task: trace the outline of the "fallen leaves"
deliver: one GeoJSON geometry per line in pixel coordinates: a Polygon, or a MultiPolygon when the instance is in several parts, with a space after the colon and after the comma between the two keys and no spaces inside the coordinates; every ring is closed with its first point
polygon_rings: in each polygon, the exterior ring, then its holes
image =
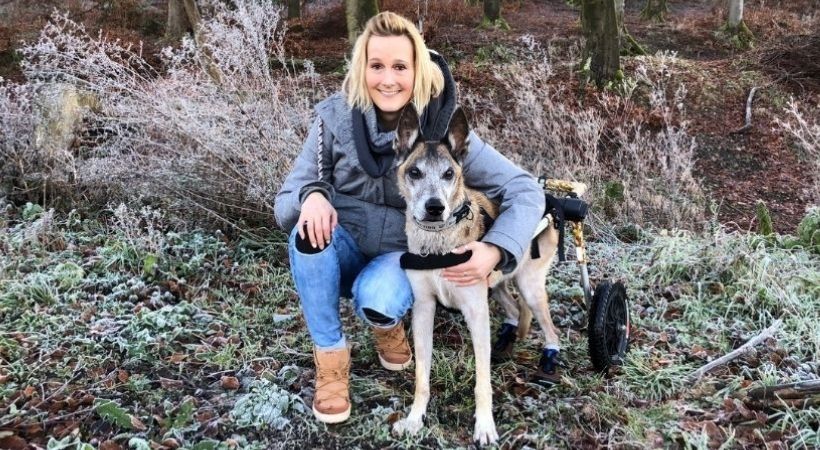
{"type": "Polygon", "coordinates": [[[222,388],[230,390],[236,390],[240,388],[241,384],[239,380],[235,377],[231,376],[221,376],[221,384],[222,388]]]}
{"type": "Polygon", "coordinates": [[[173,390],[181,388],[184,384],[182,380],[171,379],[163,377],[159,377],[159,381],[162,388],[165,389],[173,390]]]}
{"type": "Polygon", "coordinates": [[[24,450],[28,449],[28,444],[24,439],[8,431],[0,432],[0,448],[10,450],[24,450]],[[11,433],[11,434],[2,435],[3,433],[11,433]]]}
{"type": "Polygon", "coordinates": [[[144,432],[147,428],[139,418],[131,414],[124,408],[119,405],[116,401],[103,399],[98,399],[95,403],[94,410],[103,420],[119,427],[127,430],[131,429],[144,432]]]}

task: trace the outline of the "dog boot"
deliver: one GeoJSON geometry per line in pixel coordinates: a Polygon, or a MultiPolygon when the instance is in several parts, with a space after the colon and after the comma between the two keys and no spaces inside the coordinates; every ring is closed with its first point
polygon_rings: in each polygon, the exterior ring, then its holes
{"type": "Polygon", "coordinates": [[[321,350],[314,348],[314,360],[316,368],[315,391],[312,410],[315,416],[319,421],[326,423],[338,423],[346,420],[350,417],[351,407],[349,391],[350,348],[346,347],[341,349],[327,350],[321,350]]]}
{"type": "Polygon", "coordinates": [[[498,332],[498,336],[496,341],[492,348],[491,358],[491,362],[498,363],[510,360],[513,356],[514,344],[517,338],[517,331],[518,327],[514,325],[504,322],[498,332]]]}
{"type": "Polygon", "coordinates": [[[372,327],[379,358],[381,365],[386,369],[393,371],[399,371],[409,367],[412,361],[412,352],[409,345],[403,324],[400,320],[394,327],[388,329],[376,327],[372,327]]]}
{"type": "Polygon", "coordinates": [[[559,384],[561,376],[559,368],[559,363],[558,359],[560,350],[552,348],[544,348],[535,375],[536,380],[546,384],[559,384]]]}

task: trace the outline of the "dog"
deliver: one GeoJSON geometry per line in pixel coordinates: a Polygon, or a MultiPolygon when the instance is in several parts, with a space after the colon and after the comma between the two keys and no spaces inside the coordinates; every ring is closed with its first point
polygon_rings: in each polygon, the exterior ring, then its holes
{"type": "MultiPolygon", "coordinates": [[[[408,105],[400,116],[395,145],[398,163],[397,178],[400,191],[406,202],[406,229],[409,253],[417,255],[444,255],[458,247],[481,238],[486,229],[482,216],[497,217],[499,206],[482,193],[465,187],[461,165],[467,156],[469,130],[466,114],[459,106],[450,118],[447,135],[440,141],[427,141],[420,131],[418,114],[413,105],[408,105]],[[456,214],[463,220],[452,220],[456,214]]],[[[495,442],[498,437],[492,411],[492,390],[490,380],[491,348],[490,323],[487,285],[480,283],[465,287],[457,285],[441,277],[442,269],[425,270],[405,269],[413,290],[412,328],[416,362],[415,371],[416,380],[413,404],[407,417],[394,423],[393,430],[398,434],[419,432],[430,397],[430,375],[432,356],[434,317],[438,299],[443,306],[460,310],[470,331],[474,349],[476,371],[474,440],[482,445],[495,442]]],[[[519,321],[518,334],[521,338],[527,334],[532,315],[536,317],[544,334],[545,343],[558,345],[558,338],[549,311],[545,280],[555,255],[558,242],[558,233],[554,226],[542,227],[534,239],[541,257],[534,259],[527,251],[515,271],[503,276],[497,270],[489,277],[489,287],[495,287],[509,321],[519,321]],[[516,301],[510,293],[508,283],[511,279],[515,281],[526,304],[516,301]]]]}

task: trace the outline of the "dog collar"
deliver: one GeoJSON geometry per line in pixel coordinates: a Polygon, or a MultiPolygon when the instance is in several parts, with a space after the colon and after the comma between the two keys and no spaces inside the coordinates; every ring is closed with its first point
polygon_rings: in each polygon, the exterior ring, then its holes
{"type": "Polygon", "coordinates": [[[413,219],[414,223],[421,229],[425,231],[436,232],[441,231],[456,225],[456,224],[465,219],[472,219],[473,215],[471,209],[470,210],[471,203],[468,198],[457,210],[455,210],[448,220],[435,222],[429,221],[422,221],[413,219]]]}

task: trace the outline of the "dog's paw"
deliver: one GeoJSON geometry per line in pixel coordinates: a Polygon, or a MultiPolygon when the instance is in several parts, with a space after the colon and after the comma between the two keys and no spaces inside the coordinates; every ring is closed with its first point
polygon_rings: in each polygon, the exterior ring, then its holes
{"type": "Polygon", "coordinates": [[[399,420],[393,424],[392,431],[393,429],[393,433],[400,436],[406,434],[414,435],[418,433],[422,427],[423,423],[421,419],[416,420],[408,417],[408,418],[399,420]]]}
{"type": "Polygon", "coordinates": [[[493,418],[490,416],[481,418],[477,417],[475,423],[474,436],[474,441],[478,442],[481,445],[485,445],[494,443],[498,440],[498,435],[493,418]]]}

